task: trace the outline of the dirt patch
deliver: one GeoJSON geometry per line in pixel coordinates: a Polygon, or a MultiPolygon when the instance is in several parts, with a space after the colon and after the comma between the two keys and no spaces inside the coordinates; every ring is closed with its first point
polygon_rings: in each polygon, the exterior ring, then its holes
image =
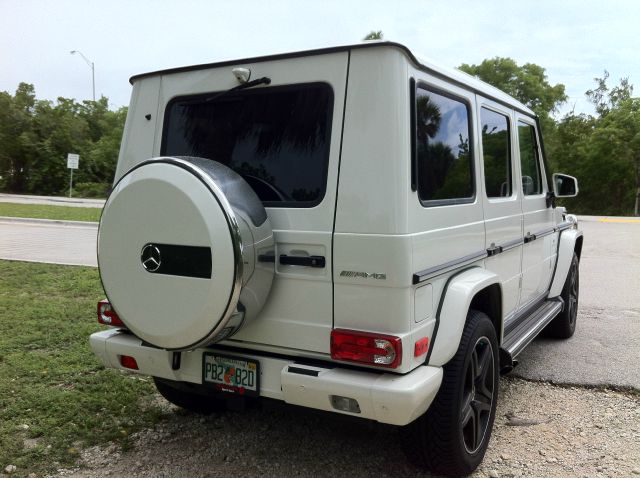
{"type": "MultiPolygon", "coordinates": [[[[106,476],[201,477],[244,476],[248,477],[341,476],[378,477],[385,476],[431,476],[408,464],[400,448],[395,427],[287,406],[271,406],[266,409],[199,417],[175,409],[169,419],[134,436],[132,449],[124,451],[113,445],[82,450],[78,470],[60,470],[58,477],[93,478],[106,476]]],[[[482,465],[472,476],[513,477],[527,476],[578,477],[640,476],[640,396],[629,393],[562,387],[507,378],[502,380],[497,417],[489,449],[482,465]]]]}

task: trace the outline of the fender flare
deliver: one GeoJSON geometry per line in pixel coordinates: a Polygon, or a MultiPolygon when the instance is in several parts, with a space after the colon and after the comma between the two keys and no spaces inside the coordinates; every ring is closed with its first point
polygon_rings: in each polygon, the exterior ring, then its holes
{"type": "Polygon", "coordinates": [[[455,354],[458,348],[470,306],[475,295],[484,289],[495,284],[502,288],[499,278],[496,274],[480,267],[473,267],[450,277],[442,294],[436,317],[436,329],[433,336],[431,352],[428,361],[429,365],[442,366],[448,362],[455,354]]]}
{"type": "Polygon", "coordinates": [[[556,268],[549,292],[548,297],[551,298],[559,296],[562,292],[563,287],[570,267],[578,238],[583,236],[582,230],[574,229],[570,229],[561,232],[558,246],[556,268]]]}

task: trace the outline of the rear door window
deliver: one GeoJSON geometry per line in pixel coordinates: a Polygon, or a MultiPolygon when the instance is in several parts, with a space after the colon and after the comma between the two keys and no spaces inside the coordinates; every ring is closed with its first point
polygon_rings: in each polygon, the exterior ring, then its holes
{"type": "Polygon", "coordinates": [[[482,107],[481,112],[481,129],[484,170],[486,194],[488,198],[510,197],[512,193],[512,183],[509,124],[508,117],[504,115],[482,107]]]}
{"type": "Polygon", "coordinates": [[[320,203],[325,193],[329,155],[333,101],[333,92],[330,86],[324,83],[309,84],[240,90],[215,97],[219,93],[177,98],[170,101],[166,108],[161,154],[167,156],[193,156],[216,160],[242,175],[266,206],[311,207],[320,203]]]}

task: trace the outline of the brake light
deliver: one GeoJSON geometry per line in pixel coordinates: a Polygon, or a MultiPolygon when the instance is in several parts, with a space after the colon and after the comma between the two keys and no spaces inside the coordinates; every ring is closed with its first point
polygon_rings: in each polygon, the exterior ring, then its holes
{"type": "Polygon", "coordinates": [[[123,355],[124,356],[120,356],[120,361],[121,365],[125,368],[136,370],[138,370],[138,366],[137,362],[135,358],[131,356],[127,356],[123,355]]]}
{"type": "Polygon", "coordinates": [[[107,299],[104,299],[98,302],[97,307],[98,322],[105,325],[112,326],[125,326],[107,299]]]}
{"type": "Polygon", "coordinates": [[[399,337],[381,334],[340,329],[336,329],[331,332],[331,355],[332,359],[354,362],[389,368],[394,368],[398,367],[402,360],[402,343],[399,337]]]}

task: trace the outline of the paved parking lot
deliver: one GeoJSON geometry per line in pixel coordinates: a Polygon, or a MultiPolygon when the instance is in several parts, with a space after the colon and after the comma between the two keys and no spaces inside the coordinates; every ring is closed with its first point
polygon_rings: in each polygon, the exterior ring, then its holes
{"type": "Polygon", "coordinates": [[[575,336],[568,340],[560,341],[538,338],[519,357],[520,365],[513,370],[515,375],[534,380],[549,380],[560,383],[596,385],[614,385],[634,388],[640,390],[640,368],[637,361],[640,356],[640,218],[605,218],[588,216],[578,218],[585,237],[580,266],[580,291],[578,320],[575,336]]]}
{"type": "Polygon", "coordinates": [[[96,245],[97,239],[97,223],[86,223],[63,221],[34,220],[24,221],[3,217],[0,221],[0,259],[18,260],[22,261],[89,266],[97,267],[96,245]]]}

